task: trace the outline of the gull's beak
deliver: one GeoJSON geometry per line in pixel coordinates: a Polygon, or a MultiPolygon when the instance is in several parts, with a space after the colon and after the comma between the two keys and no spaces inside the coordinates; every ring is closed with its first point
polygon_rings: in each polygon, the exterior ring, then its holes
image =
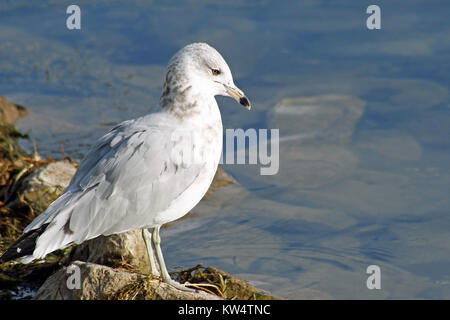
{"type": "Polygon", "coordinates": [[[249,100],[248,99],[240,89],[235,86],[232,87],[230,86],[225,85],[226,90],[227,94],[238,102],[249,110],[251,109],[251,105],[249,100]]]}

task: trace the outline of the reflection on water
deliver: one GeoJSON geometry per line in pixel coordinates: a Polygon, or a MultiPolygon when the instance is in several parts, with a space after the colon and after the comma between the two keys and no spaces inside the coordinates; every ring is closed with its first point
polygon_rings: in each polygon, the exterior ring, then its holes
{"type": "MultiPolygon", "coordinates": [[[[260,176],[258,166],[224,165],[240,184],[227,186],[199,205],[189,219],[176,222],[161,233],[169,266],[212,265],[245,278],[281,297],[302,298],[450,298],[449,251],[450,247],[449,152],[450,113],[448,91],[450,61],[448,57],[450,24],[445,14],[448,3],[440,0],[427,5],[414,1],[381,1],[382,29],[376,32],[365,29],[365,8],[356,1],[343,5],[314,0],[291,3],[241,1],[230,5],[217,1],[191,4],[112,1],[82,2],[82,31],[70,31],[65,28],[65,1],[51,1],[9,1],[0,3],[0,92],[9,99],[28,107],[32,113],[17,124],[21,130],[30,132],[42,156],[61,157],[61,142],[67,154],[79,160],[93,141],[115,123],[144,114],[157,106],[166,62],[174,52],[189,42],[206,41],[222,52],[234,72],[235,82],[246,91],[254,106],[250,114],[226,98],[219,98],[225,128],[280,128],[280,172],[274,176],[260,176]],[[373,264],[380,265],[382,274],[382,290],[368,290],[366,268],[373,264]]],[[[24,147],[30,148],[30,142],[23,142],[24,147]]]]}

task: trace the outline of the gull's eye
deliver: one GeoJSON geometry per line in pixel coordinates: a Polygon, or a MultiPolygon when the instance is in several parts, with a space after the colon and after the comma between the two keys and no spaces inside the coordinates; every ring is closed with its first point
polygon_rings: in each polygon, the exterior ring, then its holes
{"type": "Polygon", "coordinates": [[[215,68],[211,69],[213,75],[216,76],[221,74],[221,71],[218,69],[213,69],[215,68]]]}

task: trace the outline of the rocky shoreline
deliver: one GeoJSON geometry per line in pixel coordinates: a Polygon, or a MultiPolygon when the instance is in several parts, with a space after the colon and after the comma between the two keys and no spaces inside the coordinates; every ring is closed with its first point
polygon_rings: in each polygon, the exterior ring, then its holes
{"type": "MultiPolygon", "coordinates": [[[[150,299],[241,299],[245,300],[264,299],[276,299],[245,281],[213,267],[204,267],[198,265],[190,269],[176,271],[172,274],[179,282],[187,283],[197,291],[193,292],[184,292],[164,283],[160,279],[148,275],[149,269],[146,249],[139,230],[105,237],[101,236],[85,243],[52,253],[43,261],[26,265],[15,262],[0,264],[0,299],[70,299],[75,300],[82,299],[105,300],[118,299],[127,300],[150,299]],[[69,284],[72,269],[79,272],[81,282],[72,288],[69,284]]],[[[36,151],[33,155],[27,154],[17,146],[18,138],[27,138],[15,129],[13,121],[27,113],[26,109],[9,101],[0,95],[0,252],[4,251],[21,233],[24,227],[56,199],[68,184],[77,167],[77,163],[67,158],[59,160],[49,159],[42,160],[36,151]]],[[[212,185],[206,196],[235,181],[219,167],[212,185]]]]}

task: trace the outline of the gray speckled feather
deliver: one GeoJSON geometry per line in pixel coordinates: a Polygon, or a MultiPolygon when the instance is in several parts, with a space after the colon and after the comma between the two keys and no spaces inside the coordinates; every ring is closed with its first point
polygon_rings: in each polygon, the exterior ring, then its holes
{"type": "MultiPolygon", "coordinates": [[[[172,135],[180,121],[167,112],[162,114],[152,114],[132,121],[128,121],[116,127],[99,140],[81,163],[69,186],[60,198],[65,199],[65,194],[70,194],[70,198],[77,200],[71,205],[65,205],[68,215],[64,231],[70,235],[71,242],[79,243],[102,234],[106,235],[154,225],[155,213],[162,212],[195,181],[205,163],[195,163],[186,167],[178,165],[171,160],[171,152],[181,141],[172,141],[172,135]]],[[[49,209],[39,220],[29,225],[26,231],[35,229],[48,221],[54,211],[49,209]]],[[[45,233],[39,241],[46,241],[45,233]]],[[[64,216],[61,211],[57,215],[64,216]]]]}

